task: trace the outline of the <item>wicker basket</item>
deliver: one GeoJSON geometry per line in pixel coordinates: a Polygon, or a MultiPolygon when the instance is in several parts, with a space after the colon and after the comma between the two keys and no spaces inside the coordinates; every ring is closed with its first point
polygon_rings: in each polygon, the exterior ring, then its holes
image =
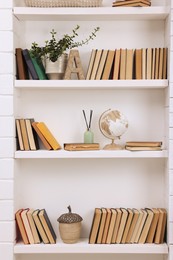
{"type": "Polygon", "coordinates": [[[100,7],[102,4],[102,0],[25,0],[26,5],[29,7],[100,7]]]}

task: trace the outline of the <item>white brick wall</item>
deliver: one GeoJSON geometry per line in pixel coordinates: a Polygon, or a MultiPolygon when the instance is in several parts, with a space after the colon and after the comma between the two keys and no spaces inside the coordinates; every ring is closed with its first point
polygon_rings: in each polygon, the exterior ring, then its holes
{"type": "Polygon", "coordinates": [[[15,133],[14,128],[14,121],[13,117],[0,117],[0,137],[13,137],[15,133]]]}
{"type": "Polygon", "coordinates": [[[12,73],[11,75],[9,74],[5,74],[7,75],[0,75],[0,83],[1,81],[0,88],[0,95],[5,95],[3,94],[12,95],[13,93],[13,77],[12,73]]]}
{"type": "Polygon", "coordinates": [[[14,221],[8,221],[10,222],[6,221],[7,222],[3,221],[1,222],[0,223],[0,228],[1,232],[0,233],[0,243],[2,242],[6,243],[4,242],[13,242],[14,240],[14,225],[15,227],[14,221]]]}
{"type": "Polygon", "coordinates": [[[0,199],[0,221],[10,221],[14,220],[13,208],[14,204],[13,206],[13,201],[11,200],[3,200],[1,201],[0,199]]]}
{"type": "Polygon", "coordinates": [[[13,53],[0,53],[0,74],[13,74],[13,69],[14,71],[13,64],[13,53]]]}
{"type": "Polygon", "coordinates": [[[0,31],[0,39],[4,39],[0,41],[0,48],[1,52],[12,52],[13,50],[13,32],[11,31],[0,31]]]}
{"type": "MultiPolygon", "coordinates": [[[[13,30],[13,18],[12,16],[11,9],[1,9],[0,12],[1,21],[4,21],[0,23],[0,31],[9,31],[13,30]]],[[[8,1],[6,0],[4,1],[0,1],[3,2],[8,1]]]]}
{"type": "Polygon", "coordinates": [[[5,260],[9,260],[13,259],[13,244],[11,243],[5,243],[7,244],[0,243],[0,253],[1,259],[5,260]]]}
{"type": "Polygon", "coordinates": [[[12,200],[14,195],[13,192],[13,180],[0,180],[0,200],[12,200]]]}
{"type": "Polygon", "coordinates": [[[15,160],[6,158],[4,159],[0,159],[0,180],[4,180],[2,179],[9,180],[7,179],[11,180],[10,179],[12,180],[14,176],[14,161],[15,160]]]}
{"type": "Polygon", "coordinates": [[[0,95],[0,102],[1,106],[0,111],[0,116],[12,116],[13,114],[13,96],[7,95],[8,96],[0,95]]]}

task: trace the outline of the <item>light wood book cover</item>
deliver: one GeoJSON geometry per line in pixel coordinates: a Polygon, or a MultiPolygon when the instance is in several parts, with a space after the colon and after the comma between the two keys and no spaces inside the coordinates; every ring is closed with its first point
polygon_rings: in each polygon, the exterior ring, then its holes
{"type": "Polygon", "coordinates": [[[60,145],[53,135],[50,131],[47,126],[44,122],[38,122],[37,125],[38,129],[40,130],[42,134],[45,138],[49,144],[50,144],[54,151],[55,150],[61,149],[61,146],[60,145]]]}
{"type": "Polygon", "coordinates": [[[141,209],[142,211],[143,212],[141,221],[135,237],[134,242],[134,243],[138,243],[140,235],[141,235],[143,228],[145,224],[145,222],[147,218],[148,213],[147,212],[145,209],[141,209]]]}
{"type": "Polygon", "coordinates": [[[125,49],[120,49],[120,80],[125,80],[126,78],[126,54],[127,50],[125,49]]]}
{"type": "Polygon", "coordinates": [[[100,147],[99,143],[90,143],[92,144],[86,143],[65,143],[64,146],[64,150],[71,151],[76,151],[91,150],[99,150],[100,148],[100,147]]]}
{"type": "Polygon", "coordinates": [[[142,49],[136,49],[135,52],[135,79],[139,80],[142,79],[142,49]]]}
{"type": "Polygon", "coordinates": [[[89,238],[89,243],[91,244],[95,244],[96,242],[99,229],[100,225],[101,215],[102,213],[100,208],[95,208],[93,219],[91,228],[89,238]]]}
{"type": "Polygon", "coordinates": [[[29,150],[30,150],[28,137],[26,127],[25,121],[22,117],[22,119],[19,119],[20,123],[22,137],[24,146],[24,150],[28,151],[29,150]]]}
{"type": "Polygon", "coordinates": [[[135,147],[131,146],[125,146],[125,149],[131,151],[160,151],[163,149],[160,147],[153,147],[147,146],[149,147],[145,146],[137,146],[139,147],[135,146],[137,147],[133,146],[135,147]]]}
{"type": "Polygon", "coordinates": [[[139,212],[139,216],[133,231],[130,241],[130,243],[134,243],[135,241],[136,236],[138,232],[139,227],[140,227],[143,216],[143,212],[140,208],[138,211],[139,212]]]}
{"type": "Polygon", "coordinates": [[[161,231],[160,243],[164,243],[165,231],[167,219],[167,213],[166,209],[162,208],[159,210],[162,210],[164,215],[163,218],[162,230],[161,231]]]}
{"type": "Polygon", "coordinates": [[[96,243],[99,244],[101,244],[102,240],[103,233],[105,225],[106,220],[107,212],[106,208],[101,208],[101,218],[100,225],[99,229],[96,243]]]}
{"type": "Polygon", "coordinates": [[[153,243],[155,234],[156,232],[156,230],[159,218],[159,210],[155,208],[152,208],[152,210],[154,214],[152,222],[147,236],[146,243],[153,243]]]}
{"type": "Polygon", "coordinates": [[[138,243],[143,244],[146,242],[147,237],[152,221],[154,214],[152,210],[147,208],[146,207],[147,214],[147,218],[145,223],[141,234],[139,239],[138,243]]]}
{"type": "Polygon", "coordinates": [[[127,209],[123,208],[121,208],[122,214],[122,215],[119,228],[117,236],[116,241],[117,244],[121,243],[122,238],[126,223],[128,217],[128,213],[127,209]]]}
{"type": "Polygon", "coordinates": [[[29,79],[27,71],[27,68],[22,54],[22,50],[23,49],[19,48],[14,49],[16,50],[16,63],[17,71],[18,79],[20,80],[24,80],[29,79]]]}
{"type": "Polygon", "coordinates": [[[102,80],[108,80],[110,77],[111,72],[113,65],[114,58],[115,52],[114,50],[109,50],[108,53],[104,69],[102,77],[102,80]]]}
{"type": "Polygon", "coordinates": [[[124,1],[119,1],[113,2],[113,6],[124,6],[132,4],[143,4],[149,6],[151,5],[151,1],[145,0],[126,0],[124,1]]]}
{"type": "Polygon", "coordinates": [[[146,53],[147,49],[146,48],[142,48],[142,78],[143,80],[146,79],[146,53]]]}
{"type": "Polygon", "coordinates": [[[126,52],[126,80],[132,80],[133,76],[133,53],[134,53],[133,49],[127,49],[126,52]]]}
{"type": "Polygon", "coordinates": [[[151,79],[155,79],[155,69],[156,61],[155,63],[156,57],[156,50],[154,47],[152,50],[152,66],[151,79]]]}
{"type": "Polygon", "coordinates": [[[167,48],[163,48],[163,79],[167,79],[167,53],[168,49],[167,48]]]}
{"type": "Polygon", "coordinates": [[[128,234],[126,238],[126,243],[130,243],[131,238],[135,227],[139,216],[139,211],[136,209],[132,209],[133,211],[133,220],[132,220],[130,228],[128,234]]]}
{"type": "Polygon", "coordinates": [[[37,229],[34,221],[32,215],[34,211],[34,209],[29,209],[28,213],[27,211],[27,216],[29,224],[31,228],[32,234],[34,239],[34,243],[37,244],[41,242],[40,237],[39,237],[37,229]]]}
{"type": "Polygon", "coordinates": [[[106,220],[103,232],[102,240],[102,244],[105,244],[107,239],[108,232],[111,218],[111,215],[112,213],[110,208],[106,208],[107,213],[106,218],[106,220]]]}
{"type": "Polygon", "coordinates": [[[97,50],[96,53],[94,62],[93,67],[91,74],[90,80],[95,80],[96,78],[97,71],[99,67],[101,57],[102,53],[103,50],[97,50]]]}
{"type": "Polygon", "coordinates": [[[123,236],[121,242],[123,244],[127,243],[126,242],[126,239],[131,225],[133,217],[133,213],[132,209],[128,208],[127,210],[128,212],[128,216],[124,231],[123,236]]]}
{"type": "Polygon", "coordinates": [[[21,217],[26,231],[28,239],[30,244],[34,244],[34,242],[35,244],[34,239],[31,229],[27,216],[27,211],[28,213],[29,209],[24,209],[21,213],[21,217]]]}
{"type": "Polygon", "coordinates": [[[86,80],[90,80],[91,75],[92,71],[95,58],[96,52],[97,50],[96,49],[92,49],[89,62],[86,76],[86,80]]]}
{"type": "Polygon", "coordinates": [[[118,50],[115,50],[115,56],[114,63],[113,78],[114,80],[118,80],[119,79],[120,69],[120,49],[116,49],[118,50]]]}
{"type": "Polygon", "coordinates": [[[151,79],[152,67],[152,49],[151,48],[147,48],[147,79],[151,79]]]}
{"type": "Polygon", "coordinates": [[[19,148],[22,152],[24,149],[24,147],[22,135],[20,124],[20,123],[19,119],[15,119],[16,125],[16,130],[19,146],[19,148]]]}
{"type": "Polygon", "coordinates": [[[143,147],[147,146],[146,147],[150,146],[151,147],[159,147],[163,144],[162,143],[161,141],[127,141],[126,144],[128,146],[132,146],[139,147],[139,146],[143,147]]]}
{"type": "Polygon", "coordinates": [[[111,243],[115,243],[116,241],[117,236],[121,220],[122,214],[122,213],[121,209],[117,208],[116,207],[117,215],[115,223],[113,232],[112,236],[112,240],[111,243]]]}
{"type": "Polygon", "coordinates": [[[29,142],[30,150],[36,150],[36,146],[33,133],[32,127],[30,119],[25,119],[26,126],[28,137],[29,142]]]}
{"type": "Polygon", "coordinates": [[[157,226],[155,235],[154,239],[154,243],[159,244],[160,244],[162,230],[164,215],[164,213],[159,207],[158,211],[159,209],[159,218],[157,226]]]}
{"type": "MultiPolygon", "coordinates": [[[[119,5],[120,8],[120,6],[127,7],[147,7],[151,5],[144,3],[143,3],[140,1],[136,2],[138,3],[130,3],[122,5],[119,5]]],[[[113,7],[116,7],[118,5],[113,4],[113,7]]]]}
{"type": "Polygon", "coordinates": [[[52,148],[46,139],[37,126],[37,123],[39,122],[32,122],[32,126],[35,131],[42,142],[42,143],[47,150],[51,150],[52,148]]]}
{"type": "MultiPolygon", "coordinates": [[[[19,209],[15,214],[16,224],[17,222],[17,227],[19,228],[20,234],[24,244],[29,244],[29,240],[25,229],[23,221],[21,217],[21,212],[22,214],[23,209],[19,209]]],[[[18,240],[18,237],[17,238],[18,240]]]]}
{"type": "Polygon", "coordinates": [[[111,211],[112,212],[111,217],[109,228],[107,237],[106,242],[106,244],[111,244],[112,237],[114,229],[116,219],[117,215],[117,211],[116,210],[112,208],[111,211]]]}
{"type": "Polygon", "coordinates": [[[156,55],[155,62],[155,79],[158,79],[159,77],[159,48],[156,48],[155,51],[156,52],[155,55],[156,55]]]}
{"type": "Polygon", "coordinates": [[[159,79],[163,79],[163,48],[159,48],[159,79]]]}
{"type": "Polygon", "coordinates": [[[39,211],[38,209],[34,211],[32,215],[37,228],[40,235],[44,244],[48,244],[49,242],[49,240],[46,234],[46,232],[45,232],[40,220],[38,216],[39,211]]]}
{"type": "Polygon", "coordinates": [[[96,75],[96,80],[100,80],[102,77],[102,76],[104,69],[107,57],[108,51],[109,50],[103,50],[102,53],[100,61],[96,75]]]}

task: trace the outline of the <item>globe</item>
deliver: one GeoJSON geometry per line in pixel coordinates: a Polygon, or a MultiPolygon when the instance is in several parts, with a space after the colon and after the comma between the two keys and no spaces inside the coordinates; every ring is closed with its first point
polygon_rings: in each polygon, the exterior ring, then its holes
{"type": "Polygon", "coordinates": [[[104,111],[100,117],[99,122],[99,127],[101,132],[105,137],[110,139],[112,140],[111,144],[106,145],[103,149],[112,150],[118,150],[123,149],[123,146],[119,145],[115,143],[115,139],[120,139],[121,136],[127,131],[128,127],[128,121],[126,117],[120,111],[111,109],[107,109],[109,110],[104,111]]]}

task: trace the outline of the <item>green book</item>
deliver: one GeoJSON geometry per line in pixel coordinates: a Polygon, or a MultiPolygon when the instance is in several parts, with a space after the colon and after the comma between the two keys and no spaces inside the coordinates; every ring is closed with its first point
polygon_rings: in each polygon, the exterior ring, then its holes
{"type": "Polygon", "coordinates": [[[40,81],[41,80],[47,80],[48,78],[45,72],[44,65],[43,67],[42,61],[35,58],[30,55],[32,62],[38,75],[40,81]]]}

